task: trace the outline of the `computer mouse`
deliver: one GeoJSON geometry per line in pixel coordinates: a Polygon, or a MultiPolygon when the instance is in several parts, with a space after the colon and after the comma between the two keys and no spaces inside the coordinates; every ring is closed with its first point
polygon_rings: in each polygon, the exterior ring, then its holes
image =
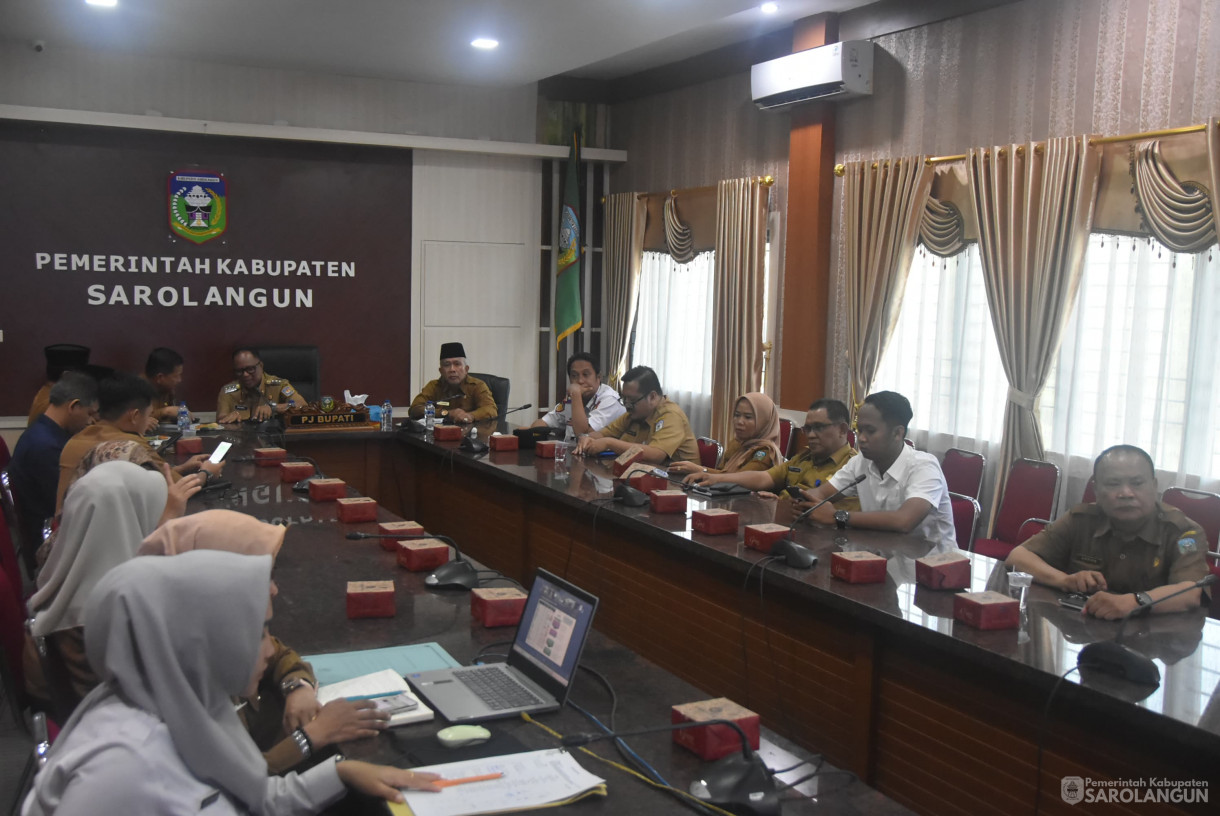
{"type": "Polygon", "coordinates": [[[439,742],[446,748],[457,748],[481,744],[491,738],[491,732],[482,726],[472,725],[454,725],[441,730],[436,735],[439,742]]]}

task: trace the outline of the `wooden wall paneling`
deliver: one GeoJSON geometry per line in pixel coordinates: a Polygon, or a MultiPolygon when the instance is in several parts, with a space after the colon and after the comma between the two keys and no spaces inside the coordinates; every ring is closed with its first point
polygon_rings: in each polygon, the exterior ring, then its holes
{"type": "Polygon", "coordinates": [[[343,479],[347,484],[362,495],[377,498],[386,493],[382,486],[383,446],[378,442],[367,442],[363,440],[323,440],[294,435],[287,437],[286,445],[290,446],[293,454],[311,457],[317,462],[327,477],[343,479]]]}

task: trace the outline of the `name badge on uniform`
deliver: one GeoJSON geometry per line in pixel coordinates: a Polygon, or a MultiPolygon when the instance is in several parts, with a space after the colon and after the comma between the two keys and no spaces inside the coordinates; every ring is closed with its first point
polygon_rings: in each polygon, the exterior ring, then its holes
{"type": "Polygon", "coordinates": [[[788,471],[792,473],[800,473],[802,468],[798,467],[790,466],[789,468],[788,466],[788,471]]]}
{"type": "Polygon", "coordinates": [[[661,430],[663,426],[664,420],[659,420],[656,424],[654,429],[654,433],[661,430]]]}
{"type": "Polygon", "coordinates": [[[448,408],[450,404],[448,401],[437,401],[434,406],[448,408]]]}
{"type": "Polygon", "coordinates": [[[1101,559],[1095,556],[1084,554],[1076,555],[1076,560],[1083,564],[1094,566],[1101,566],[1101,559]]]}

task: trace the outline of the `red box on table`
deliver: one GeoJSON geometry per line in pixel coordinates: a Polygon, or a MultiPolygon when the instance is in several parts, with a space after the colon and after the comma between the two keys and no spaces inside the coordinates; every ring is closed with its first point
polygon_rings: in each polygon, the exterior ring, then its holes
{"type": "Polygon", "coordinates": [[[685,513],[687,506],[687,494],[681,490],[654,490],[649,494],[651,511],[655,513],[685,513]]]}
{"type": "Polygon", "coordinates": [[[203,449],[202,438],[195,436],[190,437],[180,437],[175,444],[175,450],[178,454],[187,455],[194,455],[202,453],[203,449]]]}
{"type": "Polygon", "coordinates": [[[511,434],[492,434],[488,440],[489,448],[493,451],[515,451],[519,449],[519,437],[511,434]]]}
{"type": "Polygon", "coordinates": [[[436,441],[460,441],[463,434],[463,429],[455,425],[438,425],[434,427],[433,438],[436,441]]]}
{"type": "Polygon", "coordinates": [[[652,473],[635,473],[628,476],[628,483],[630,487],[645,493],[649,493],[655,490],[665,490],[669,485],[669,481],[665,478],[652,473]]]}
{"type": "Polygon", "coordinates": [[[287,461],[279,463],[281,476],[281,480],[285,482],[294,482],[314,476],[316,471],[313,464],[308,462],[300,462],[296,461],[290,462],[287,461]]]}
{"type": "Polygon", "coordinates": [[[354,498],[343,498],[337,499],[338,511],[338,519],[343,522],[351,523],[371,521],[375,521],[377,513],[377,503],[374,499],[367,497],[356,497],[354,498]]]}
{"type": "Polygon", "coordinates": [[[969,587],[971,582],[971,560],[960,552],[951,551],[922,557],[916,560],[916,578],[918,583],[931,589],[960,589],[969,587]]]}
{"type": "Polygon", "coordinates": [[[744,529],[744,542],[746,547],[766,553],[770,553],[774,543],[787,535],[790,527],[773,523],[765,523],[754,525],[747,525],[744,529]]]}
{"type": "Polygon", "coordinates": [[[335,478],[328,478],[324,479],[315,479],[309,482],[309,497],[311,501],[332,501],[346,496],[347,485],[343,480],[335,478]]]}
{"type": "Polygon", "coordinates": [[[253,450],[255,464],[260,467],[269,467],[276,466],[287,458],[287,450],[279,447],[270,447],[268,448],[257,448],[253,450]]]}
{"type": "Polygon", "coordinates": [[[395,599],[395,587],[393,581],[356,581],[347,583],[347,592],[346,605],[348,619],[387,617],[392,617],[396,614],[395,599]]]}
{"type": "Polygon", "coordinates": [[[963,593],[955,594],[953,611],[955,619],[967,625],[984,630],[1017,629],[1020,624],[1020,606],[1019,601],[1008,596],[994,591],[963,593]]]}
{"type": "MultiPolygon", "coordinates": [[[[426,532],[423,526],[413,521],[380,522],[378,528],[379,534],[398,536],[403,539],[418,538],[425,536],[426,532]]],[[[383,550],[395,553],[398,549],[398,544],[394,539],[380,539],[383,550]]]]}
{"type": "Polygon", "coordinates": [[[707,534],[735,534],[739,525],[739,513],[719,508],[709,508],[692,511],[692,527],[695,531],[707,534]]]}
{"type": "Polygon", "coordinates": [[[831,573],[833,577],[855,584],[884,582],[886,578],[887,559],[873,553],[864,551],[834,552],[831,559],[831,573]]]}
{"type": "Polygon", "coordinates": [[[432,570],[448,561],[450,548],[446,543],[434,538],[417,538],[397,541],[382,540],[389,542],[397,552],[397,561],[400,566],[412,572],[422,572],[432,570]]]}
{"type": "MultiPolygon", "coordinates": [[[[671,710],[671,723],[675,724],[720,719],[732,721],[738,724],[745,733],[752,748],[758,749],[760,736],[760,716],[726,698],[717,698],[709,700],[673,706],[671,710]]],[[[698,728],[689,728],[672,732],[674,742],[687,748],[706,761],[714,761],[732,753],[741,751],[741,740],[737,732],[727,725],[716,724],[698,728]]]]}
{"type": "Polygon", "coordinates": [[[562,442],[555,440],[538,440],[535,445],[535,453],[537,457],[553,459],[558,445],[563,444],[562,442]]]}
{"type": "Polygon", "coordinates": [[[637,445],[631,447],[619,455],[613,462],[613,472],[616,477],[622,476],[643,454],[643,447],[637,445]]]}
{"type": "Polygon", "coordinates": [[[515,587],[496,587],[494,588],[479,588],[471,591],[471,616],[485,627],[514,626],[520,623],[528,595],[515,587]]]}

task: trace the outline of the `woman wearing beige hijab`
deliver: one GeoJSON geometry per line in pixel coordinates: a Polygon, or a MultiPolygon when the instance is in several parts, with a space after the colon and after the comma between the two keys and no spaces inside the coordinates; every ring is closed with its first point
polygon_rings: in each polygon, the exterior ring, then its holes
{"type": "Polygon", "coordinates": [[[729,473],[758,470],[765,471],[784,461],[785,457],[780,449],[780,426],[778,410],[771,398],[760,392],[751,392],[740,397],[735,405],[733,416],[734,439],[728,443],[717,468],[705,468],[698,464],[689,462],[674,462],[668,467],[671,473],[688,474],[698,472],[729,473]]]}
{"type": "MultiPolygon", "coordinates": [[[[375,735],[387,727],[388,715],[377,710],[371,701],[335,700],[323,707],[316,698],[317,682],[312,669],[297,652],[272,635],[273,655],[255,694],[241,701],[237,714],[261,751],[271,773],[280,774],[296,766],[324,746],[375,735]]],[[[263,522],[251,516],[228,510],[208,510],[167,522],[146,538],[139,549],[138,555],[175,555],[194,550],[219,550],[244,555],[277,555],[283,543],[287,528],[263,522]]],[[[271,587],[273,599],[278,592],[273,580],[271,587]]]]}

